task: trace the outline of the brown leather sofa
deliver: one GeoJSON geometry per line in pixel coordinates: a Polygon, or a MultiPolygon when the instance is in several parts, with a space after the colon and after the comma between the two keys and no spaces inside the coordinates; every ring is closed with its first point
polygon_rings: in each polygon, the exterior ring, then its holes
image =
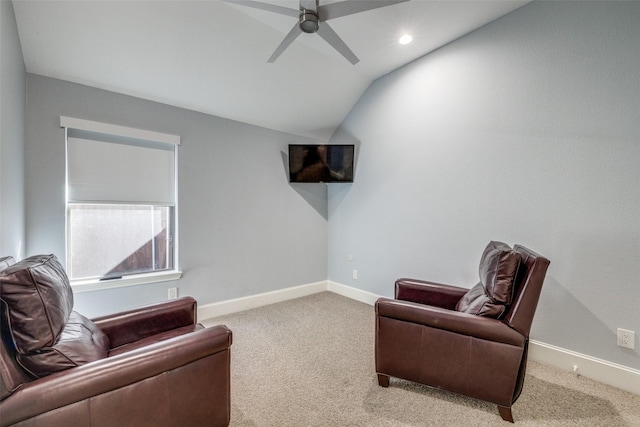
{"type": "Polygon", "coordinates": [[[230,419],[230,348],[232,341],[232,332],[222,325],[206,329],[196,322],[196,300],[188,297],[90,320],[73,311],[73,294],[64,270],[53,255],[31,257],[12,265],[11,258],[0,259],[1,321],[2,337],[0,349],[0,426],[44,426],[51,427],[92,426],[228,426],[230,419]]]}
{"type": "Polygon", "coordinates": [[[513,422],[511,407],[522,391],[525,376],[530,329],[546,272],[549,264],[549,260],[518,244],[512,249],[504,243],[491,242],[484,251],[480,264],[480,283],[470,289],[419,280],[399,279],[395,285],[395,299],[380,298],[375,304],[376,318],[375,362],[380,386],[389,387],[389,377],[396,377],[497,404],[502,419],[513,422]]]}

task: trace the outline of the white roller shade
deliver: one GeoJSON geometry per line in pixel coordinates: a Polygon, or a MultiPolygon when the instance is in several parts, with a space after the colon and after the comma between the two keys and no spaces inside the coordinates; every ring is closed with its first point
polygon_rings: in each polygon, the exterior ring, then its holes
{"type": "Polygon", "coordinates": [[[175,174],[176,144],[143,140],[75,129],[67,129],[67,181],[68,201],[73,202],[114,202],[173,205],[176,199],[175,186],[175,174]]]}

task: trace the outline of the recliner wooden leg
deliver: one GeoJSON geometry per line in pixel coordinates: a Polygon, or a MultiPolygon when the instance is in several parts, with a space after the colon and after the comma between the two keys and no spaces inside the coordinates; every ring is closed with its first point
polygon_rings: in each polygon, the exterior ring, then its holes
{"type": "Polygon", "coordinates": [[[390,379],[389,376],[382,374],[377,374],[379,387],[380,386],[383,387],[388,387],[390,379]]]}
{"type": "Polygon", "coordinates": [[[499,412],[503,420],[513,423],[514,423],[513,417],[512,414],[511,407],[505,407],[498,405],[497,404],[499,412]]]}

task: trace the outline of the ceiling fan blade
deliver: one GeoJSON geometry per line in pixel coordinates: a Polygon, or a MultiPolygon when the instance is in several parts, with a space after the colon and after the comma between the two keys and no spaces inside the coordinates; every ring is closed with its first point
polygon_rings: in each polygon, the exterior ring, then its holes
{"type": "Polygon", "coordinates": [[[360,61],[345,43],[326,22],[321,22],[318,29],[317,33],[335,49],[348,60],[354,65],[360,61]]]}
{"type": "Polygon", "coordinates": [[[283,52],[297,37],[302,31],[297,21],[294,26],[286,36],[267,61],[269,63],[273,63],[283,52]]]}
{"type": "Polygon", "coordinates": [[[378,0],[374,1],[366,0],[352,0],[348,1],[345,1],[318,6],[318,13],[320,20],[324,21],[362,12],[388,6],[408,1],[410,0],[378,0]]]}
{"type": "Polygon", "coordinates": [[[295,17],[299,17],[300,11],[296,9],[292,9],[285,7],[266,3],[250,0],[222,0],[225,2],[254,8],[272,12],[284,15],[295,17]]]}

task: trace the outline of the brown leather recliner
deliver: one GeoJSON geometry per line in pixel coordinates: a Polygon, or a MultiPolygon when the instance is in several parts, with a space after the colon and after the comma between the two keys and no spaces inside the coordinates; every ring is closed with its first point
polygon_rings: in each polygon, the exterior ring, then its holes
{"type": "Polygon", "coordinates": [[[232,341],[232,332],[222,325],[206,329],[196,322],[196,300],[188,297],[90,320],[73,311],[73,294],[64,270],[53,255],[31,257],[12,265],[9,258],[0,259],[1,322],[2,338],[0,345],[0,426],[92,426],[227,426],[230,421],[230,348],[232,341]]]}
{"type": "Polygon", "coordinates": [[[484,251],[480,264],[480,283],[470,289],[418,280],[398,279],[395,285],[395,299],[380,298],[375,304],[376,320],[375,362],[379,385],[389,387],[389,377],[395,377],[427,385],[496,404],[503,419],[513,423],[511,408],[522,391],[525,375],[530,328],[548,266],[549,260],[518,244],[512,249],[504,243],[491,242],[484,251]]]}

